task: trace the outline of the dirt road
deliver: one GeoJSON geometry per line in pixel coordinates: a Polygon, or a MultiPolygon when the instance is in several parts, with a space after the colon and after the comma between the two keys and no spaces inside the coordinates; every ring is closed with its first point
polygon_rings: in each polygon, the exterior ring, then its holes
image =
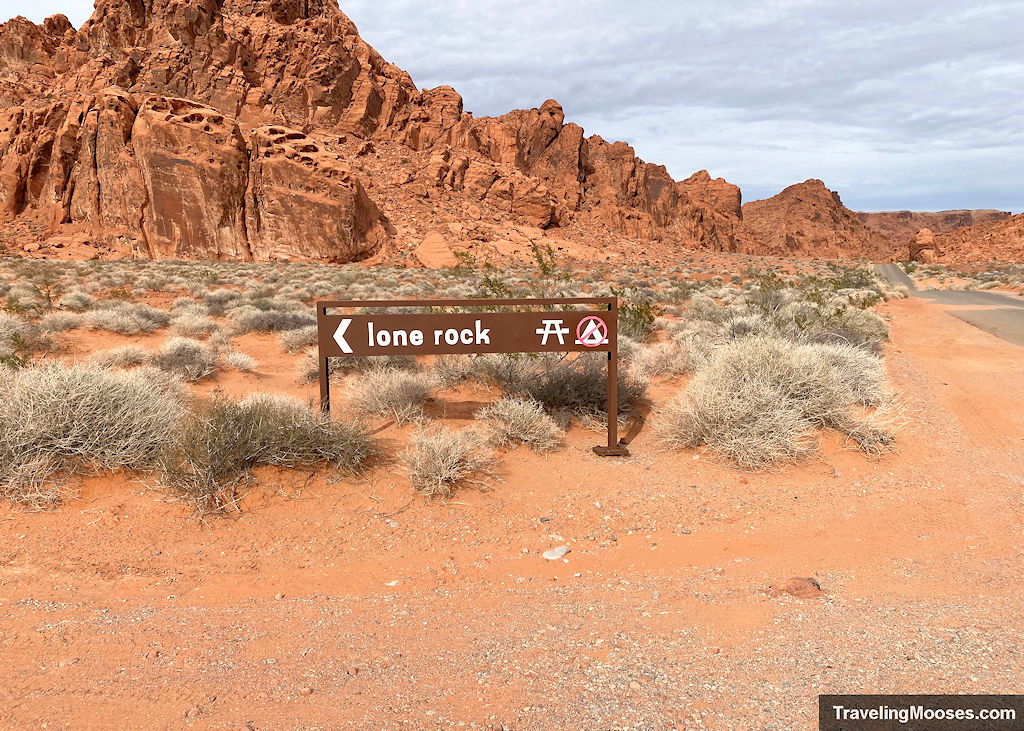
{"type": "Polygon", "coordinates": [[[1012,343],[1024,346],[1024,298],[984,291],[952,290],[916,290],[913,282],[898,264],[877,264],[875,270],[895,284],[905,284],[910,290],[912,295],[943,306],[949,314],[1012,343]]]}
{"type": "MultiPolygon", "coordinates": [[[[57,512],[29,515],[0,506],[0,724],[7,727],[420,728],[814,728],[818,692],[1019,692],[1024,685],[1024,598],[1024,385],[1021,350],[914,298],[886,305],[893,322],[886,366],[908,409],[899,452],[875,463],[828,443],[824,460],[770,474],[748,475],[709,463],[699,452],[662,452],[647,428],[634,440],[628,460],[602,460],[589,452],[601,434],[576,428],[565,449],[546,458],[519,452],[505,454],[499,478],[487,492],[464,491],[448,504],[413,499],[408,482],[393,468],[356,483],[266,471],[237,518],[198,523],[179,504],[123,475],[97,477],[57,512]],[[823,595],[801,599],[769,588],[794,576],[820,580],[823,595]],[[564,543],[572,548],[564,561],[547,561],[541,552],[564,543]]],[[[654,394],[664,398],[678,386],[661,385],[654,394]]]]}

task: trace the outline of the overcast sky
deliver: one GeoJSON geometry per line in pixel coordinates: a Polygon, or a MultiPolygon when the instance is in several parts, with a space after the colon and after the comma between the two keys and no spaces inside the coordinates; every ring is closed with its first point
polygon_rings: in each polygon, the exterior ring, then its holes
{"type": "MultiPolygon", "coordinates": [[[[745,201],[773,195],[787,185],[815,176],[840,193],[847,206],[858,210],[980,208],[1024,210],[1024,0],[868,0],[829,2],[806,0],[662,0],[554,0],[518,3],[498,0],[341,0],[342,9],[358,25],[361,35],[386,58],[409,71],[419,87],[451,84],[464,96],[466,109],[483,116],[558,99],[569,119],[609,140],[626,140],[648,161],[664,164],[678,180],[702,168],[741,186],[745,201]]],[[[63,11],[77,27],[92,12],[89,0],[34,0],[30,11],[21,0],[0,0],[4,18],[20,12],[35,20],[63,11]]]]}

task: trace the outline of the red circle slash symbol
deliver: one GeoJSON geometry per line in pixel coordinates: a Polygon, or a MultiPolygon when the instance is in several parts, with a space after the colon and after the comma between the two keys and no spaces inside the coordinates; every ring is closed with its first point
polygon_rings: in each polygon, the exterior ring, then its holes
{"type": "Polygon", "coordinates": [[[596,316],[589,316],[582,319],[577,326],[577,336],[576,343],[588,347],[597,347],[608,343],[608,329],[604,320],[596,316]]]}

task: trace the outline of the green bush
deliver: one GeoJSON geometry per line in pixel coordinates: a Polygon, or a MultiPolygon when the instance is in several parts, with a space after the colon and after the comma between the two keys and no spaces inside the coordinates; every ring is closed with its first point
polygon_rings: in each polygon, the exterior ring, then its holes
{"type": "Polygon", "coordinates": [[[627,299],[620,304],[618,311],[618,334],[639,342],[644,342],[650,339],[655,329],[655,321],[659,311],[652,302],[646,299],[631,300],[627,299]]]}

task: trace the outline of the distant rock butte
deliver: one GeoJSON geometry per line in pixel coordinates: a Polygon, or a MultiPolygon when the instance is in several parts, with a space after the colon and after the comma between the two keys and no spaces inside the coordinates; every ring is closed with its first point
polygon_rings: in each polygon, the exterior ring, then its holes
{"type": "Polygon", "coordinates": [[[936,234],[948,233],[960,228],[989,223],[1007,218],[1011,215],[1009,212],[990,209],[982,210],[952,210],[932,212],[898,211],[868,212],[856,212],[857,217],[870,228],[897,240],[913,237],[920,229],[927,229],[936,234]]]}
{"type": "Polygon", "coordinates": [[[956,229],[935,236],[936,261],[956,263],[1016,262],[1024,262],[1024,213],[956,229]]]}
{"type": "Polygon", "coordinates": [[[343,262],[371,258],[410,264],[452,262],[457,253],[528,258],[531,244],[541,237],[597,259],[654,254],[668,261],[679,248],[792,256],[896,258],[919,227],[945,233],[943,226],[891,223],[905,214],[853,214],[817,180],[790,187],[771,199],[742,205],[740,188],[702,170],[678,182],[663,167],[640,160],[629,145],[585,135],[554,100],[496,117],[474,117],[451,86],[419,90],[409,75],[368,46],[333,0],[98,0],[93,15],[78,31],[60,14],[38,25],[19,17],[0,25],[0,220],[7,234],[46,257],[56,241],[71,242],[61,254],[265,261],[299,259],[343,262]]]}
{"type": "Polygon", "coordinates": [[[983,209],[979,210],[952,210],[933,212],[893,211],[885,212],[857,213],[858,218],[871,228],[887,236],[894,245],[898,258],[908,258],[915,261],[959,263],[983,261],[1021,261],[1024,257],[1024,245],[1021,241],[1021,218],[1006,211],[983,209]]]}

